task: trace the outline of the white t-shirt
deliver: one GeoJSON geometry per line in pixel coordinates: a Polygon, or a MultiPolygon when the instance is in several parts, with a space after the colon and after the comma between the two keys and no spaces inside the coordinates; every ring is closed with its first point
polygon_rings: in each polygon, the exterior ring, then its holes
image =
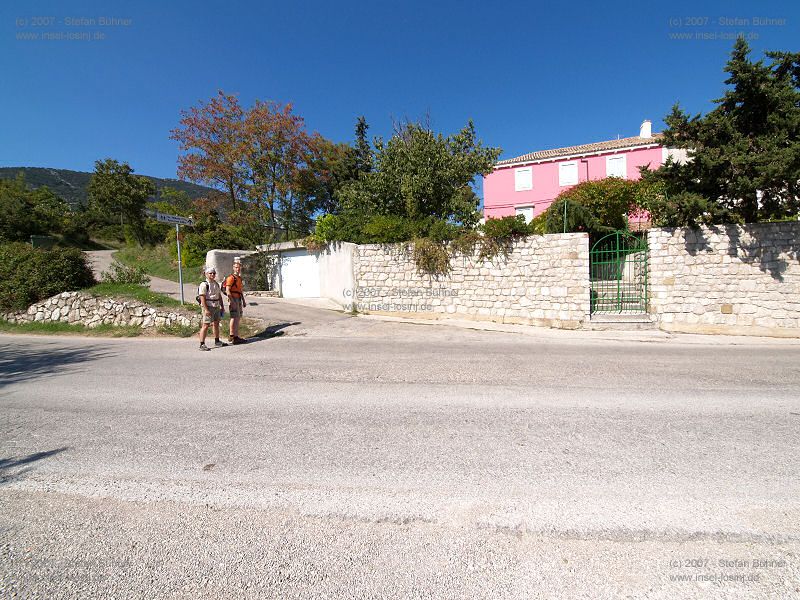
{"type": "Polygon", "coordinates": [[[210,306],[215,307],[219,306],[221,298],[221,289],[219,284],[215,281],[206,280],[200,284],[199,291],[199,295],[205,295],[206,303],[210,306]]]}

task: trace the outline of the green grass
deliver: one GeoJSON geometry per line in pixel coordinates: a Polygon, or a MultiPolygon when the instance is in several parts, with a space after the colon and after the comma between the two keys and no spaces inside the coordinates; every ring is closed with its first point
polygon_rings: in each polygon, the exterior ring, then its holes
{"type": "MultiPolygon", "coordinates": [[[[113,258],[126,265],[141,268],[149,275],[177,282],[179,282],[177,260],[173,259],[169,245],[159,245],[152,247],[124,247],[113,254],[113,258]]],[[[183,282],[200,284],[202,277],[201,270],[204,264],[185,264],[183,268],[183,282]]]]}
{"type": "Polygon", "coordinates": [[[141,328],[134,326],[101,325],[95,328],[89,328],[82,325],[59,322],[38,322],[14,324],[4,320],[0,320],[0,332],[7,333],[52,335],[64,334],[97,336],[102,337],[135,337],[145,333],[141,328]]]}
{"type": "Polygon", "coordinates": [[[196,334],[199,328],[183,325],[175,324],[170,326],[162,326],[157,329],[158,333],[170,336],[187,338],[196,334]]]}
{"type": "Polygon", "coordinates": [[[83,291],[94,296],[110,296],[124,298],[141,301],[155,307],[176,308],[182,307],[191,312],[199,311],[199,307],[196,303],[189,301],[183,305],[177,300],[165,294],[154,292],[145,287],[133,284],[101,283],[83,291]]]}

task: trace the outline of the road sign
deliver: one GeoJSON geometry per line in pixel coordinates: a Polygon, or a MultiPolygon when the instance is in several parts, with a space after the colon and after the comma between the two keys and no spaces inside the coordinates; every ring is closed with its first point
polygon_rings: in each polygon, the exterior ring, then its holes
{"type": "Polygon", "coordinates": [[[156,220],[160,222],[179,225],[187,225],[192,226],[193,222],[191,218],[182,217],[180,216],[167,214],[156,212],[155,215],[156,220]]]}
{"type": "Polygon", "coordinates": [[[178,270],[181,304],[185,302],[184,295],[182,271],[181,246],[182,235],[180,231],[180,225],[193,226],[193,220],[190,218],[157,212],[152,210],[144,210],[149,217],[154,218],[158,221],[164,223],[174,224],[176,231],[176,240],[178,259],[178,270]]]}

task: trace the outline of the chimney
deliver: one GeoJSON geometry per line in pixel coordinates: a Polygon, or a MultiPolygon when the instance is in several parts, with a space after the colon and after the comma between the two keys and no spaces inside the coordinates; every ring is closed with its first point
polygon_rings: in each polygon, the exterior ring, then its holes
{"type": "Polygon", "coordinates": [[[652,125],[650,120],[644,120],[640,127],[640,132],[639,137],[644,138],[652,138],[652,125]]]}

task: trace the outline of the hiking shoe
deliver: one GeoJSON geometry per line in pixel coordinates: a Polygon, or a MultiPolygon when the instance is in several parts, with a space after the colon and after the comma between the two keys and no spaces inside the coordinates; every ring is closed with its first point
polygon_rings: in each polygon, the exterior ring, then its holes
{"type": "Polygon", "coordinates": [[[247,340],[237,336],[236,337],[235,335],[233,344],[243,344],[247,342],[247,340]]]}
{"type": "Polygon", "coordinates": [[[227,340],[229,344],[235,343],[235,337],[231,335],[229,335],[227,340]]]}
{"type": "Polygon", "coordinates": [[[219,340],[215,340],[214,346],[217,348],[225,347],[229,344],[227,344],[219,340]]]}
{"type": "Polygon", "coordinates": [[[203,351],[210,351],[210,348],[207,347],[205,343],[201,343],[199,347],[200,350],[203,351]]]}

